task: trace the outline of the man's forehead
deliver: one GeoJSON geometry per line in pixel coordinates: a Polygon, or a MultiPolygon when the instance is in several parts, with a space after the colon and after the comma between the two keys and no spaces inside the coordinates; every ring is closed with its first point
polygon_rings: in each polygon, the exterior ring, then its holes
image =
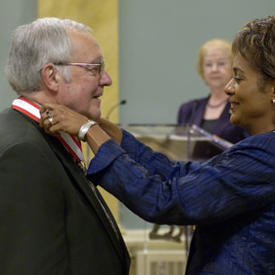
{"type": "Polygon", "coordinates": [[[98,43],[94,36],[90,33],[76,30],[71,30],[68,32],[72,40],[73,45],[75,52],[74,51],[75,54],[84,53],[93,53],[93,59],[99,59],[100,62],[103,59],[100,48],[98,43]]]}
{"type": "Polygon", "coordinates": [[[98,44],[95,38],[92,34],[93,33],[81,30],[78,30],[73,28],[69,28],[67,31],[70,37],[73,38],[79,38],[81,37],[93,40],[94,42],[94,43],[98,44]]]}

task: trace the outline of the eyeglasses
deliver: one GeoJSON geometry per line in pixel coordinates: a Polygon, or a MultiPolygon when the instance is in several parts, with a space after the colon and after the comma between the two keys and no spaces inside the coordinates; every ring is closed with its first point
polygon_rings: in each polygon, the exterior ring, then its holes
{"type": "Polygon", "coordinates": [[[55,64],[53,65],[60,66],[77,66],[85,68],[88,72],[90,72],[94,75],[102,75],[105,69],[105,63],[103,62],[101,63],[71,63],[59,64],[55,64]]]}

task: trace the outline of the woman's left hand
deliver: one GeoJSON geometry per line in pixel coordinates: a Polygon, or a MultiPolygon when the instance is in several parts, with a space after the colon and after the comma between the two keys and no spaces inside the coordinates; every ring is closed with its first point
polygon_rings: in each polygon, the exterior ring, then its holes
{"type": "Polygon", "coordinates": [[[47,133],[55,136],[59,135],[59,132],[62,131],[72,135],[77,136],[79,131],[80,127],[89,120],[86,116],[80,114],[72,110],[65,106],[51,103],[43,104],[40,110],[41,116],[40,125],[47,133]]]}

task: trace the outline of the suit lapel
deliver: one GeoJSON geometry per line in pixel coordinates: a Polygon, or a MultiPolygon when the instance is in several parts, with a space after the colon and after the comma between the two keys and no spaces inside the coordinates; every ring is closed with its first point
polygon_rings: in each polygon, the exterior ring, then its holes
{"type": "Polygon", "coordinates": [[[121,259],[124,263],[124,265],[129,266],[129,257],[128,252],[122,237],[114,219],[109,209],[93,183],[89,182],[81,169],[75,162],[71,156],[57,139],[46,134],[44,132],[39,126],[34,123],[34,124],[42,134],[47,141],[49,145],[55,153],[58,159],[59,159],[67,173],[70,177],[73,183],[81,190],[83,195],[97,214],[98,217],[101,221],[105,229],[121,259]],[[111,227],[114,230],[110,230],[111,227]]]}

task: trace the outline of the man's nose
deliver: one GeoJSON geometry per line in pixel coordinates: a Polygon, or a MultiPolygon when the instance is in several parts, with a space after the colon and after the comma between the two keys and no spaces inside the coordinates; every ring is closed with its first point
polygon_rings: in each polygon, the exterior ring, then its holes
{"type": "Polygon", "coordinates": [[[105,86],[111,86],[112,84],[112,79],[109,74],[105,71],[104,71],[101,76],[100,79],[100,85],[105,86]]]}

